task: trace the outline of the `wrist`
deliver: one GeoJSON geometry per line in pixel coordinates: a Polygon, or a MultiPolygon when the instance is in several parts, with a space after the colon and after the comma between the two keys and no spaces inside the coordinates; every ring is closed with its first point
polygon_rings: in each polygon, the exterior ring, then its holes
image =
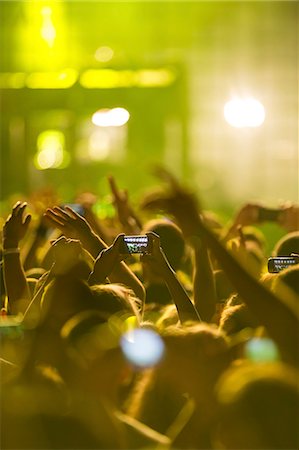
{"type": "Polygon", "coordinates": [[[4,248],[3,248],[2,252],[3,256],[14,254],[19,254],[20,252],[20,248],[16,247],[6,248],[8,247],[4,248]]]}
{"type": "Polygon", "coordinates": [[[19,242],[15,240],[4,238],[3,241],[3,249],[7,249],[18,248],[19,244],[19,242]]]}

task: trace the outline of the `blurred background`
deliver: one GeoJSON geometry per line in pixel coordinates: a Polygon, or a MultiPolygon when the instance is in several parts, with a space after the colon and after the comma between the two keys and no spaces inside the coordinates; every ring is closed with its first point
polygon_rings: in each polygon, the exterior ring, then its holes
{"type": "Polygon", "coordinates": [[[248,200],[261,200],[269,206],[276,206],[283,200],[298,201],[298,3],[283,1],[232,2],[144,1],[125,2],[107,1],[2,1],[0,5],[1,91],[1,201],[15,194],[25,194],[49,186],[54,186],[65,201],[71,201],[78,191],[90,190],[99,195],[108,193],[107,174],[114,174],[120,186],[128,188],[134,201],[157,182],[149,170],[155,164],[163,164],[202,195],[206,207],[224,215],[248,200]]]}

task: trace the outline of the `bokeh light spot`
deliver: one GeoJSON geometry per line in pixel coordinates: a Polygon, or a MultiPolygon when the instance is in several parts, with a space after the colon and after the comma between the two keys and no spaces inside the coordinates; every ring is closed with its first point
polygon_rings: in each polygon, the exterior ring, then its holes
{"type": "Polygon", "coordinates": [[[226,103],[224,107],[224,116],[227,122],[232,126],[238,128],[254,127],[258,127],[262,125],[265,119],[265,110],[263,105],[257,100],[253,98],[234,98],[226,103]]]}
{"type": "Polygon", "coordinates": [[[126,332],[121,339],[121,348],[127,360],[135,366],[141,368],[147,368],[156,365],[162,359],[164,352],[164,343],[161,337],[155,332],[149,329],[137,329],[126,332]]]}
{"type": "Polygon", "coordinates": [[[254,362],[267,362],[276,361],[280,359],[278,349],[275,343],[271,339],[267,338],[254,338],[246,343],[245,350],[245,354],[248,359],[254,362]]]}
{"type": "Polygon", "coordinates": [[[129,113],[126,109],[118,107],[119,108],[107,109],[102,109],[93,114],[92,118],[92,122],[96,125],[102,127],[111,127],[113,126],[117,127],[125,125],[128,121],[130,117],[129,113]]]}

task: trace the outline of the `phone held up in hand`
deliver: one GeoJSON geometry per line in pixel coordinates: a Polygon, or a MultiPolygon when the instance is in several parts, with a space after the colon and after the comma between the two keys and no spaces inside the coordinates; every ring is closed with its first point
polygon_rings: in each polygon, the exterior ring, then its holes
{"type": "Polygon", "coordinates": [[[268,272],[271,273],[278,273],[284,269],[291,267],[299,263],[299,256],[295,255],[291,256],[282,256],[272,257],[268,259],[268,272]]]}
{"type": "Polygon", "coordinates": [[[132,236],[127,235],[123,236],[123,241],[121,247],[121,253],[124,254],[151,254],[152,245],[151,241],[147,235],[142,235],[132,236]]]}

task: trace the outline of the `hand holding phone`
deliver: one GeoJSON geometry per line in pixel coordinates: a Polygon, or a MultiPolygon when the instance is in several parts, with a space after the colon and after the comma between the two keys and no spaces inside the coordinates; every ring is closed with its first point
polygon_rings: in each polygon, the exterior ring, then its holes
{"type": "Polygon", "coordinates": [[[123,240],[120,246],[120,253],[123,254],[151,254],[152,248],[152,244],[150,239],[149,236],[145,235],[133,235],[135,236],[124,235],[123,240]]]}
{"type": "Polygon", "coordinates": [[[268,272],[271,273],[278,273],[283,270],[289,267],[291,267],[299,263],[299,256],[297,255],[291,255],[289,256],[280,256],[272,257],[268,259],[268,272]]]}

